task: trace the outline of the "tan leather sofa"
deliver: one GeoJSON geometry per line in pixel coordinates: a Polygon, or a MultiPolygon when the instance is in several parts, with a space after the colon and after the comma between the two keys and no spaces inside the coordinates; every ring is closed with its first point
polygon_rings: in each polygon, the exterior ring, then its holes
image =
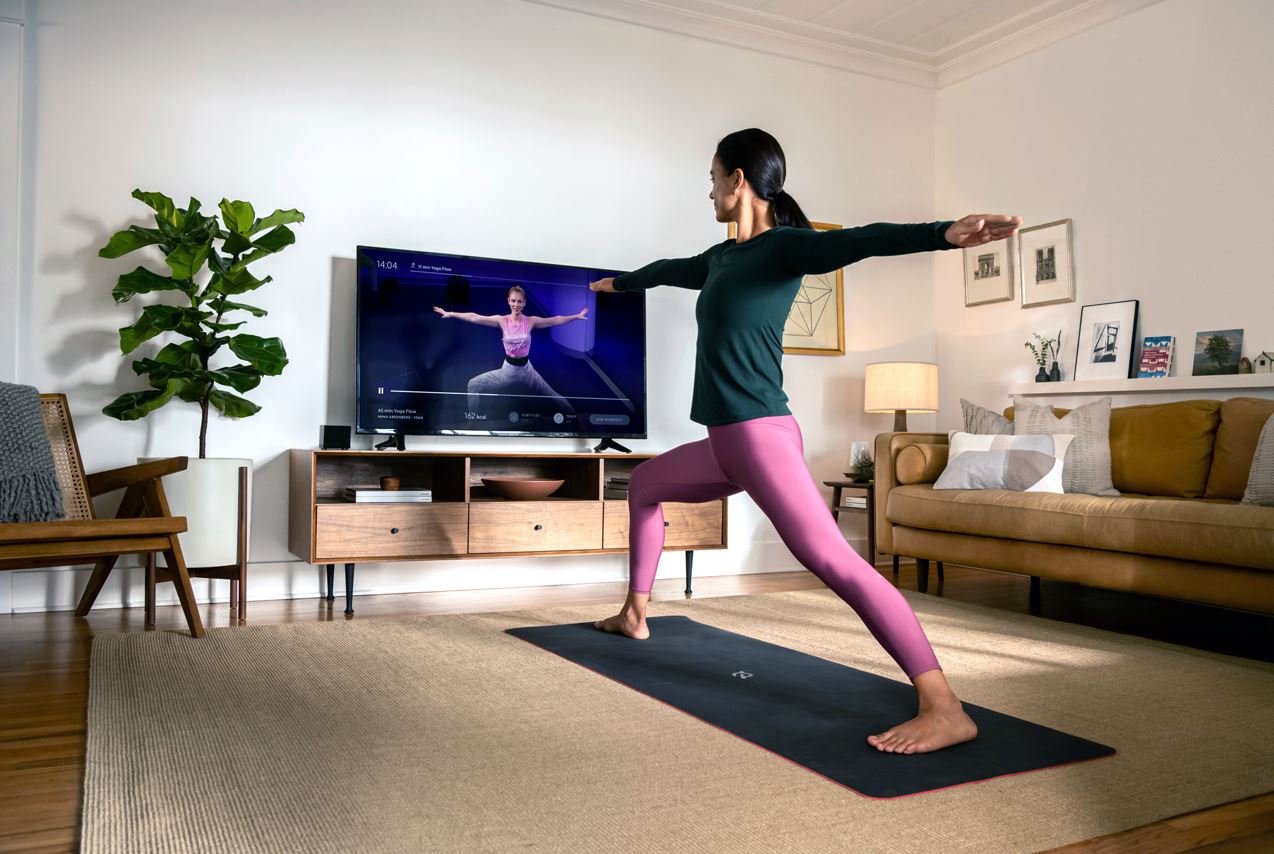
{"type": "Polygon", "coordinates": [[[1120,497],[1015,492],[1003,490],[934,490],[932,485],[946,464],[947,433],[884,433],[876,437],[876,541],[879,552],[917,559],[919,590],[926,591],[930,560],[1031,575],[1033,601],[1037,603],[1039,577],[1274,615],[1274,508],[1240,504],[1260,429],[1274,409],[1274,401],[1251,397],[1114,408],[1111,414],[1112,479],[1120,497]]]}

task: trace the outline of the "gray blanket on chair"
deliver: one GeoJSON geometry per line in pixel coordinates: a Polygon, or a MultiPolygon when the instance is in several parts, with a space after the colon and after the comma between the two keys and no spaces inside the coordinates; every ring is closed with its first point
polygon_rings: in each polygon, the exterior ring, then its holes
{"type": "Polygon", "coordinates": [[[61,519],[64,515],[63,501],[43,420],[38,392],[34,387],[0,382],[0,522],[34,522],[61,519]]]}

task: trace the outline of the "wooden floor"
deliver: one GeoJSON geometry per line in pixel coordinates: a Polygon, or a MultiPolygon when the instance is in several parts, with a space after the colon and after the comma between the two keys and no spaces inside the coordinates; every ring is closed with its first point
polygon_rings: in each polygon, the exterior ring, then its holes
{"type": "MultiPolygon", "coordinates": [[[[86,620],[67,612],[0,616],[0,852],[58,852],[78,850],[80,801],[84,762],[89,652],[94,632],[143,630],[141,608],[94,611],[86,620]]],[[[1254,615],[1043,581],[1039,617],[1069,621],[1223,653],[1274,661],[1274,620],[1254,615]]],[[[1274,852],[1274,796],[1273,792],[1055,850],[1070,852],[1191,851],[1274,852]]],[[[597,605],[599,616],[609,614],[624,597],[624,582],[532,588],[355,597],[355,618],[494,611],[567,605],[597,605]]],[[[947,565],[943,586],[931,574],[929,594],[1028,614],[1029,586],[1027,577],[947,565]]],[[[702,598],[822,587],[811,574],[800,572],[695,579],[694,596],[702,598]]],[[[333,603],[313,599],[249,603],[249,623],[262,624],[344,619],[342,598],[333,603]]],[[[231,616],[225,604],[202,606],[208,627],[231,625],[231,616]]],[[[683,598],[684,582],[673,579],[657,581],[653,599],[683,598]]],[[[158,608],[158,628],[185,629],[178,607],[158,608]]],[[[910,590],[917,586],[913,567],[904,564],[896,580],[888,567],[880,568],[885,577],[910,590]]]]}

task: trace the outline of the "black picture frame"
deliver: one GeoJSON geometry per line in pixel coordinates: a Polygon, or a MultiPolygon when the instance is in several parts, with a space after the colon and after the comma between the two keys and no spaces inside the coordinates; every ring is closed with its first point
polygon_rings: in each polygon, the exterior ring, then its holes
{"type": "Polygon", "coordinates": [[[1076,337],[1076,356],[1073,377],[1074,381],[1125,379],[1135,376],[1136,366],[1139,300],[1131,299],[1082,306],[1076,337]]]}

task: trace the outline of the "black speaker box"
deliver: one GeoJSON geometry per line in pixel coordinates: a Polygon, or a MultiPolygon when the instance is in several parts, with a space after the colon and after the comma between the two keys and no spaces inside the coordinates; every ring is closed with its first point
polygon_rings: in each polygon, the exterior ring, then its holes
{"type": "Polygon", "coordinates": [[[321,425],[319,449],[328,450],[341,449],[346,450],[350,448],[351,434],[351,427],[338,425],[321,425]]]}

